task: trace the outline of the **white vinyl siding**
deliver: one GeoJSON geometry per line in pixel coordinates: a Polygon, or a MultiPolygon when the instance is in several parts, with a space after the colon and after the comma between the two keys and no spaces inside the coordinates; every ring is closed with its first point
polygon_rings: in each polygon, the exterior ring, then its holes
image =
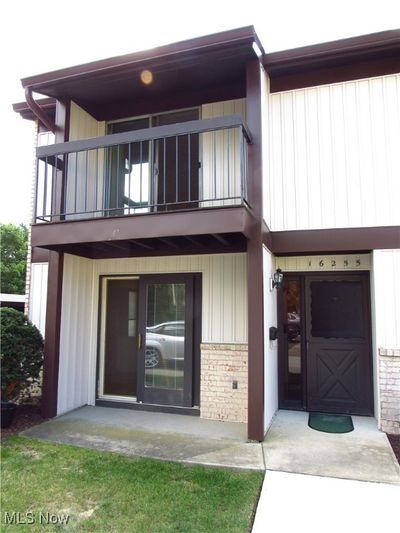
{"type": "Polygon", "coordinates": [[[34,325],[38,328],[44,337],[45,331],[47,296],[48,274],[48,263],[32,263],[31,266],[30,292],[29,301],[29,318],[34,325]]]}
{"type": "Polygon", "coordinates": [[[264,432],[267,431],[278,408],[278,341],[269,341],[269,327],[278,327],[277,318],[277,289],[269,290],[270,284],[270,280],[275,270],[274,256],[264,247],[263,252],[264,293],[264,432]]]}
{"type": "MultiPolygon", "coordinates": [[[[242,161],[241,154],[240,133],[239,128],[201,134],[201,179],[202,199],[215,198],[240,198],[241,192],[241,169],[242,161]]],[[[245,120],[246,112],[246,99],[241,99],[233,100],[202,105],[202,119],[238,114],[245,120]]],[[[232,205],[237,204],[238,200],[226,200],[222,202],[203,202],[201,207],[211,207],[215,205],[232,205]]]]}
{"type": "Polygon", "coordinates": [[[264,140],[268,145],[268,165],[264,171],[264,215],[271,230],[284,230],[395,225],[400,224],[400,210],[398,206],[400,191],[400,74],[354,81],[277,93],[269,94],[269,138],[264,140]]]}
{"type": "MultiPolygon", "coordinates": [[[[94,211],[103,207],[104,165],[104,158],[105,154],[104,149],[99,149],[86,152],[74,153],[68,156],[68,163],[66,197],[66,212],[77,212],[77,215],[69,215],[67,219],[75,219],[84,218],[88,215],[78,214],[81,212],[94,211]]],[[[98,137],[105,134],[105,122],[99,122],[75,103],[71,101],[70,124],[69,141],[98,137]]],[[[94,216],[102,216],[101,211],[94,216]]]]}
{"type": "Polygon", "coordinates": [[[375,304],[377,348],[392,349],[400,349],[400,250],[374,250],[373,255],[374,299],[375,304]]]}
{"type": "Polygon", "coordinates": [[[164,257],[91,260],[65,254],[61,326],[58,413],[64,412],[84,404],[94,404],[95,394],[99,296],[100,275],[196,272],[202,272],[202,343],[219,343],[240,344],[247,343],[247,293],[246,254],[230,254],[164,257]]]}

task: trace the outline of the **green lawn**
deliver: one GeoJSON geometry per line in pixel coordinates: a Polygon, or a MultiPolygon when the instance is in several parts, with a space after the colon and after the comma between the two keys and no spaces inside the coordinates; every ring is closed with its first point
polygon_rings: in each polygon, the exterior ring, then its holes
{"type": "Polygon", "coordinates": [[[4,441],[2,445],[2,486],[1,531],[61,531],[133,533],[170,532],[248,532],[263,477],[261,472],[242,472],[196,466],[190,467],[175,463],[130,457],[64,445],[55,445],[21,437],[13,437],[4,441]],[[69,515],[68,525],[44,525],[38,522],[47,518],[46,513],[69,515]],[[20,520],[34,520],[35,524],[17,525],[6,525],[4,521],[10,518],[12,512],[19,512],[20,520]]]}

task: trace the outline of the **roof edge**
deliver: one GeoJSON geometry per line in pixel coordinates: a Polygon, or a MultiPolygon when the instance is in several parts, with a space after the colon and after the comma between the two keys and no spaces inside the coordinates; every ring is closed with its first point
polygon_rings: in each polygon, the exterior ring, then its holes
{"type": "Polygon", "coordinates": [[[99,60],[79,65],[56,70],[41,74],[21,79],[22,86],[32,88],[32,90],[44,83],[54,82],[69,78],[80,76],[89,75],[105,70],[111,70],[126,67],[133,64],[143,62],[143,63],[163,58],[178,56],[203,49],[210,49],[222,47],[237,43],[250,43],[255,41],[264,53],[262,46],[256,34],[254,26],[245,26],[245,27],[234,29],[164,45],[146,50],[99,60]]]}
{"type": "Polygon", "coordinates": [[[265,54],[263,63],[267,70],[272,71],[281,68],[286,68],[298,66],[310,66],[321,61],[328,62],[343,59],[354,59],[376,53],[384,53],[397,50],[400,50],[400,29],[395,29],[375,33],[321,43],[269,53],[265,54]]]}

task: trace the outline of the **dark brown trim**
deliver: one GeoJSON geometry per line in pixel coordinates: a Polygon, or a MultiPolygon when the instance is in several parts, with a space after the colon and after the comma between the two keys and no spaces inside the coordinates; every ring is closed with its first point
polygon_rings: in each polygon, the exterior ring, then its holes
{"type": "Polygon", "coordinates": [[[53,417],[57,415],[58,384],[59,362],[60,335],[61,317],[62,284],[63,274],[63,253],[51,251],[49,255],[46,321],[44,355],[43,375],[42,398],[41,408],[42,414],[45,418],[53,417]]]}
{"type": "MultiPolygon", "coordinates": [[[[43,112],[47,114],[52,121],[56,120],[55,119],[55,115],[56,101],[54,98],[44,98],[35,100],[37,105],[39,105],[43,112]]],[[[34,121],[38,120],[36,116],[28,105],[26,101],[12,104],[13,112],[19,113],[22,118],[25,119],[34,121]]]]}
{"type": "Polygon", "coordinates": [[[231,208],[209,209],[171,213],[151,213],[147,214],[80,221],[65,221],[48,224],[32,224],[32,245],[47,248],[68,244],[93,243],[112,241],[116,242],[124,240],[207,234],[230,233],[241,233],[248,237],[251,217],[247,209],[243,207],[229,207],[231,208]]]}
{"type": "MultiPolygon", "coordinates": [[[[67,102],[57,101],[56,106],[55,124],[56,132],[56,145],[67,143],[69,138],[70,120],[70,101],[67,102]]],[[[64,190],[66,181],[65,170],[66,169],[62,168],[56,171],[56,181],[54,189],[53,208],[53,213],[59,214],[63,212],[64,208],[64,196],[65,192],[64,190]]],[[[56,221],[61,218],[56,216],[53,221],[56,221]]]]}
{"type": "Polygon", "coordinates": [[[31,251],[31,263],[47,263],[49,260],[49,250],[43,249],[44,248],[33,247],[31,251]]]}
{"type": "Polygon", "coordinates": [[[247,254],[248,315],[248,436],[250,440],[262,441],[264,437],[264,319],[263,298],[259,296],[263,294],[263,258],[262,235],[262,138],[261,115],[261,67],[259,60],[255,58],[247,63],[246,115],[253,142],[248,149],[248,197],[254,216],[251,232],[248,239],[247,254]]]}
{"type": "Polygon", "coordinates": [[[400,72],[400,29],[360,36],[272,53],[264,55],[264,65],[268,72],[271,80],[271,92],[280,91],[364,78],[400,72]]]}
{"type": "Polygon", "coordinates": [[[352,252],[369,251],[375,249],[400,249],[400,226],[387,226],[385,227],[347,228],[316,230],[302,230],[271,232],[272,246],[270,249],[265,236],[264,244],[274,253],[278,255],[291,254],[323,253],[342,252],[352,252]]]}
{"type": "Polygon", "coordinates": [[[95,405],[97,406],[127,409],[143,411],[154,412],[158,412],[174,414],[178,414],[196,416],[200,416],[200,409],[196,407],[191,408],[185,407],[181,407],[171,406],[152,404],[129,402],[124,402],[107,400],[95,399],[95,405]]]}

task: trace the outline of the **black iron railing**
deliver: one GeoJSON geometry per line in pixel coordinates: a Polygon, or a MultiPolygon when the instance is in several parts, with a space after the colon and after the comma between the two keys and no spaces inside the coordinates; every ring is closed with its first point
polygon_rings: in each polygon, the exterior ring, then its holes
{"type": "Polygon", "coordinates": [[[240,115],[233,115],[132,131],[88,139],[46,146],[37,148],[37,166],[35,212],[35,221],[51,222],[55,221],[126,215],[142,213],[239,205],[246,203],[247,146],[251,141],[250,135],[240,115]]]}

